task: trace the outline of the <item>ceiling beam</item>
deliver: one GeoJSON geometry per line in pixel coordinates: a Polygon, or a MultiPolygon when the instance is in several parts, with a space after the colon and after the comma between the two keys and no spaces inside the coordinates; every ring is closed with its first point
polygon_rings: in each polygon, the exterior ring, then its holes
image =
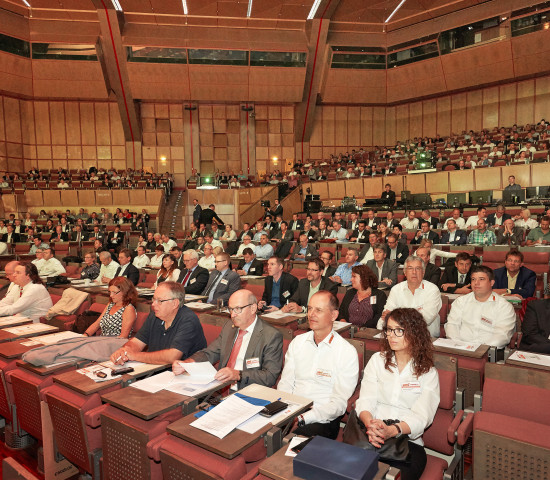
{"type": "Polygon", "coordinates": [[[122,12],[117,12],[110,0],[92,0],[96,8],[100,27],[99,45],[96,49],[101,62],[107,90],[109,93],[113,92],[116,98],[121,119],[127,147],[127,166],[139,170],[142,166],[141,155],[141,127],[139,119],[139,108],[132,96],[126,60],[126,52],[122,42],[122,31],[124,24],[124,17],[122,12]]]}

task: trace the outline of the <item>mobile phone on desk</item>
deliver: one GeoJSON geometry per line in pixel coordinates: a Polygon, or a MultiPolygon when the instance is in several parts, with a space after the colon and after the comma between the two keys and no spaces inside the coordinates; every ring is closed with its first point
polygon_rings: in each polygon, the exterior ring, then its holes
{"type": "Polygon", "coordinates": [[[313,440],[314,436],[309,438],[308,438],[291,449],[291,451],[297,454],[301,452],[304,447],[310,442],[313,440]]]}
{"type": "Polygon", "coordinates": [[[288,404],[284,402],[278,400],[267,405],[259,412],[262,416],[266,417],[270,417],[282,411],[287,408],[288,404]]]}
{"type": "Polygon", "coordinates": [[[111,370],[111,376],[123,375],[124,374],[130,373],[134,371],[134,369],[135,368],[122,365],[122,366],[117,367],[113,367],[111,370]]]}

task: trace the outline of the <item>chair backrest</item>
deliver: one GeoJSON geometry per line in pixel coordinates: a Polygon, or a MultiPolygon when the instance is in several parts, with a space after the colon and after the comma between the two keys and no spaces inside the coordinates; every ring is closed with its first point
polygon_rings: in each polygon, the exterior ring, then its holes
{"type": "Polygon", "coordinates": [[[149,312],[142,312],[138,311],[136,320],[134,324],[133,330],[134,332],[138,332],[141,328],[145,322],[149,314],[149,312]]]}
{"type": "Polygon", "coordinates": [[[252,284],[248,283],[250,284],[247,284],[246,289],[250,291],[255,295],[259,302],[261,300],[265,288],[264,285],[252,284]]]}
{"type": "Polygon", "coordinates": [[[51,294],[50,295],[52,302],[53,306],[54,305],[61,299],[61,295],[51,294]]]}
{"type": "Polygon", "coordinates": [[[207,345],[211,345],[209,344],[214,341],[220,335],[222,328],[221,326],[203,323],[202,326],[204,334],[206,339],[207,345]]]}

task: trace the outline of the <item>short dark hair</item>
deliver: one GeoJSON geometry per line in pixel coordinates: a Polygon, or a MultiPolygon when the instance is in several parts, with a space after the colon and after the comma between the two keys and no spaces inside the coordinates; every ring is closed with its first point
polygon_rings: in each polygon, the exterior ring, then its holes
{"type": "Polygon", "coordinates": [[[248,247],[244,249],[243,250],[243,255],[249,255],[254,254],[254,250],[253,252],[252,248],[248,247]]]}
{"type": "Polygon", "coordinates": [[[459,252],[455,258],[455,262],[462,261],[472,261],[472,258],[468,252],[459,252]]]}
{"type": "Polygon", "coordinates": [[[472,277],[475,273],[484,273],[488,275],[489,279],[490,280],[494,280],[494,273],[492,269],[491,268],[484,265],[480,265],[473,267],[470,272],[472,277]]]}
{"type": "Polygon", "coordinates": [[[507,260],[510,256],[514,256],[519,257],[522,263],[523,263],[524,259],[524,256],[522,252],[515,248],[508,251],[505,256],[505,260],[507,260]]]}
{"type": "Polygon", "coordinates": [[[30,279],[33,284],[40,284],[42,285],[43,283],[39,275],[37,268],[34,263],[28,262],[30,263],[21,263],[16,266],[24,266],[25,270],[25,273],[30,279]]]}
{"type": "Polygon", "coordinates": [[[367,290],[369,288],[378,288],[378,278],[370,268],[366,265],[357,265],[352,268],[352,273],[359,275],[361,284],[363,290],[367,290]]]}
{"type": "Polygon", "coordinates": [[[310,259],[308,263],[313,263],[318,267],[320,271],[323,271],[325,269],[325,265],[323,261],[319,258],[310,259]]]}
{"type": "Polygon", "coordinates": [[[421,223],[421,226],[425,224],[428,224],[428,226],[431,226],[431,223],[429,221],[425,220],[424,219],[421,223]]]}
{"type": "Polygon", "coordinates": [[[126,248],[122,248],[124,249],[119,250],[119,254],[122,253],[128,258],[131,258],[132,256],[132,251],[126,248]]]}
{"type": "Polygon", "coordinates": [[[324,252],[320,252],[320,256],[321,255],[324,253],[328,254],[330,258],[331,261],[334,257],[334,255],[331,251],[327,250],[322,251],[324,252]]]}
{"type": "Polygon", "coordinates": [[[269,258],[269,260],[274,259],[275,259],[277,264],[281,266],[284,266],[284,260],[276,256],[273,256],[269,258]]]}

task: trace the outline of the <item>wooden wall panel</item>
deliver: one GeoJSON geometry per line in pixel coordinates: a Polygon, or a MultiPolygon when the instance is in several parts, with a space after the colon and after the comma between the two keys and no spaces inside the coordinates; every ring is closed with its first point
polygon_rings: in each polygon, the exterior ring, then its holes
{"type": "MultiPolygon", "coordinates": [[[[380,198],[381,193],[383,189],[383,186],[385,178],[381,177],[375,177],[371,178],[363,178],[363,191],[366,198],[380,198]]],[[[393,177],[392,181],[399,179],[401,177],[393,177]]],[[[399,188],[399,192],[403,189],[399,188]]]]}
{"type": "Polygon", "coordinates": [[[363,146],[370,146],[374,145],[373,138],[374,123],[373,118],[373,107],[360,107],[361,111],[361,139],[360,144],[363,146]]]}
{"type": "MultiPolygon", "coordinates": [[[[531,185],[531,173],[529,168],[527,168],[523,165],[515,165],[511,166],[501,167],[501,171],[502,185],[504,188],[508,183],[508,178],[510,175],[514,175],[516,179],[516,183],[523,186],[523,187],[531,185]]],[[[544,185],[541,183],[536,183],[539,185],[544,185]]],[[[537,182],[540,180],[536,179],[537,182]]]]}
{"type": "Polygon", "coordinates": [[[364,179],[360,178],[355,179],[345,180],[345,186],[346,196],[351,197],[355,196],[356,199],[362,198],[364,196],[363,191],[363,180],[364,179]]]}
{"type": "Polygon", "coordinates": [[[422,174],[411,174],[406,176],[405,180],[406,184],[406,190],[410,190],[412,194],[426,193],[426,175],[422,174]]]}
{"type": "Polygon", "coordinates": [[[475,190],[496,190],[502,188],[501,183],[501,177],[499,169],[491,168],[484,168],[480,169],[475,169],[475,190]]]}
{"type": "MultiPolygon", "coordinates": [[[[51,206],[58,206],[61,204],[60,197],[60,191],[58,190],[44,190],[43,193],[44,206],[46,207],[51,206]]],[[[110,197],[110,193],[108,190],[107,192],[110,197]]]]}
{"type": "Polygon", "coordinates": [[[129,203],[129,199],[128,190],[112,190],[112,196],[114,205],[115,204],[127,204],[129,203]]]}
{"type": "Polygon", "coordinates": [[[316,182],[311,184],[311,189],[312,187],[311,193],[315,195],[320,195],[321,200],[325,200],[329,199],[328,188],[328,182],[316,182]]]}
{"type": "Polygon", "coordinates": [[[532,79],[517,83],[517,115],[515,123],[520,124],[532,123],[535,121],[534,112],[534,107],[535,81],[532,79]]]}
{"type": "Polygon", "coordinates": [[[347,130],[348,128],[348,145],[359,147],[362,145],[361,138],[361,108],[357,106],[350,106],[347,111],[348,121],[347,130]]]}
{"type": "Polygon", "coordinates": [[[21,143],[21,113],[19,100],[9,97],[3,97],[4,106],[3,111],[5,119],[5,140],[8,142],[21,143]]]}
{"type": "Polygon", "coordinates": [[[385,124],[386,120],[385,109],[382,107],[372,107],[373,111],[373,130],[372,145],[377,145],[381,146],[385,145],[385,124]]]}
{"type": "MultiPolygon", "coordinates": [[[[76,190],[64,190],[60,191],[60,200],[62,205],[78,205],[79,203],[78,191],[76,190]]],[[[115,203],[120,204],[126,204],[129,202],[123,202],[119,203],[115,202],[115,203]]]]}
{"type": "Polygon", "coordinates": [[[449,176],[450,178],[450,192],[466,192],[474,190],[474,179],[473,175],[475,170],[467,170],[463,171],[458,171],[450,172],[449,176]]]}
{"type": "Polygon", "coordinates": [[[63,102],[51,102],[49,105],[49,113],[51,129],[51,141],[52,145],[67,145],[66,136],[66,123],[64,106],[63,102]]]}
{"type": "Polygon", "coordinates": [[[495,87],[487,88],[483,90],[483,105],[482,122],[483,128],[491,129],[495,126],[499,125],[499,86],[495,87]]]}
{"type": "MultiPolygon", "coordinates": [[[[310,139],[310,146],[323,146],[323,127],[322,122],[323,106],[318,106],[315,110],[315,116],[313,128],[312,133],[310,139]]],[[[258,121],[257,123],[257,137],[258,135],[258,121]]],[[[257,143],[258,143],[258,138],[256,139],[257,143]]],[[[312,158],[317,158],[316,156],[312,158]]]]}
{"type": "Polygon", "coordinates": [[[323,145],[332,146],[336,145],[334,135],[334,113],[335,107],[331,106],[324,106],[323,109],[322,121],[322,125],[323,145]]]}
{"type": "Polygon", "coordinates": [[[478,131],[482,128],[482,90],[475,90],[467,93],[467,131],[471,130],[478,131]]]}
{"type": "MultiPolygon", "coordinates": [[[[433,124],[435,127],[435,99],[430,102],[434,107],[434,114],[433,118],[429,119],[425,117],[424,108],[423,102],[416,102],[409,105],[409,135],[404,138],[409,138],[420,137],[426,135],[426,127],[429,127],[429,121],[433,119],[433,124]]],[[[402,139],[399,136],[398,139],[402,139]]],[[[435,131],[435,128],[432,129],[435,131]]]]}
{"type": "Polygon", "coordinates": [[[41,190],[26,190],[25,193],[26,200],[27,206],[32,207],[39,207],[43,205],[44,205],[43,195],[41,190]]]}
{"type": "Polygon", "coordinates": [[[532,184],[533,186],[550,185],[550,168],[545,164],[530,164],[531,172],[532,184]]]}
{"type": "Polygon", "coordinates": [[[328,191],[330,199],[338,200],[342,199],[346,196],[345,181],[332,181],[328,183],[328,191]]]}
{"type": "Polygon", "coordinates": [[[410,104],[405,104],[396,106],[396,132],[395,130],[396,139],[402,140],[403,139],[407,139],[414,135],[409,135],[409,121],[410,115],[409,110],[410,104]]]}
{"type": "MultiPolygon", "coordinates": [[[[467,119],[466,110],[467,100],[465,92],[460,94],[452,95],[451,98],[452,118],[451,125],[451,131],[456,134],[459,134],[470,129],[467,126],[467,119]]],[[[440,135],[445,135],[445,132],[440,131],[440,135]]]]}
{"type": "Polygon", "coordinates": [[[96,190],[95,194],[96,200],[96,204],[99,206],[113,205],[112,197],[112,194],[110,190],[96,190]]]}
{"type": "Polygon", "coordinates": [[[78,192],[78,196],[79,204],[82,205],[95,205],[95,191],[91,190],[79,190],[78,192]]]}
{"type": "Polygon", "coordinates": [[[448,96],[445,97],[437,98],[437,106],[436,104],[437,112],[437,131],[433,133],[438,133],[443,136],[450,135],[451,132],[452,114],[451,98],[448,96]]]}
{"type": "Polygon", "coordinates": [[[500,94],[499,107],[499,124],[503,126],[510,126],[514,124],[516,120],[516,108],[517,86],[514,82],[513,84],[503,85],[499,87],[500,94]]]}
{"type": "Polygon", "coordinates": [[[426,193],[440,193],[449,192],[449,172],[438,172],[430,174],[425,174],[426,180],[426,193]]]}
{"type": "Polygon", "coordinates": [[[345,150],[347,150],[348,142],[348,127],[347,129],[348,120],[347,107],[337,106],[334,109],[334,144],[346,147],[345,150]]]}
{"type": "Polygon", "coordinates": [[[387,107],[386,110],[386,123],[385,121],[386,126],[385,145],[395,145],[397,139],[396,136],[396,107],[387,107]]]}
{"type": "Polygon", "coordinates": [[[141,189],[137,189],[135,190],[131,190],[127,191],[128,195],[128,201],[130,204],[139,205],[147,204],[146,191],[147,190],[141,189]]]}
{"type": "Polygon", "coordinates": [[[543,77],[535,79],[535,89],[536,99],[534,107],[534,121],[537,122],[544,118],[549,117],[550,107],[550,77],[543,77]]]}

